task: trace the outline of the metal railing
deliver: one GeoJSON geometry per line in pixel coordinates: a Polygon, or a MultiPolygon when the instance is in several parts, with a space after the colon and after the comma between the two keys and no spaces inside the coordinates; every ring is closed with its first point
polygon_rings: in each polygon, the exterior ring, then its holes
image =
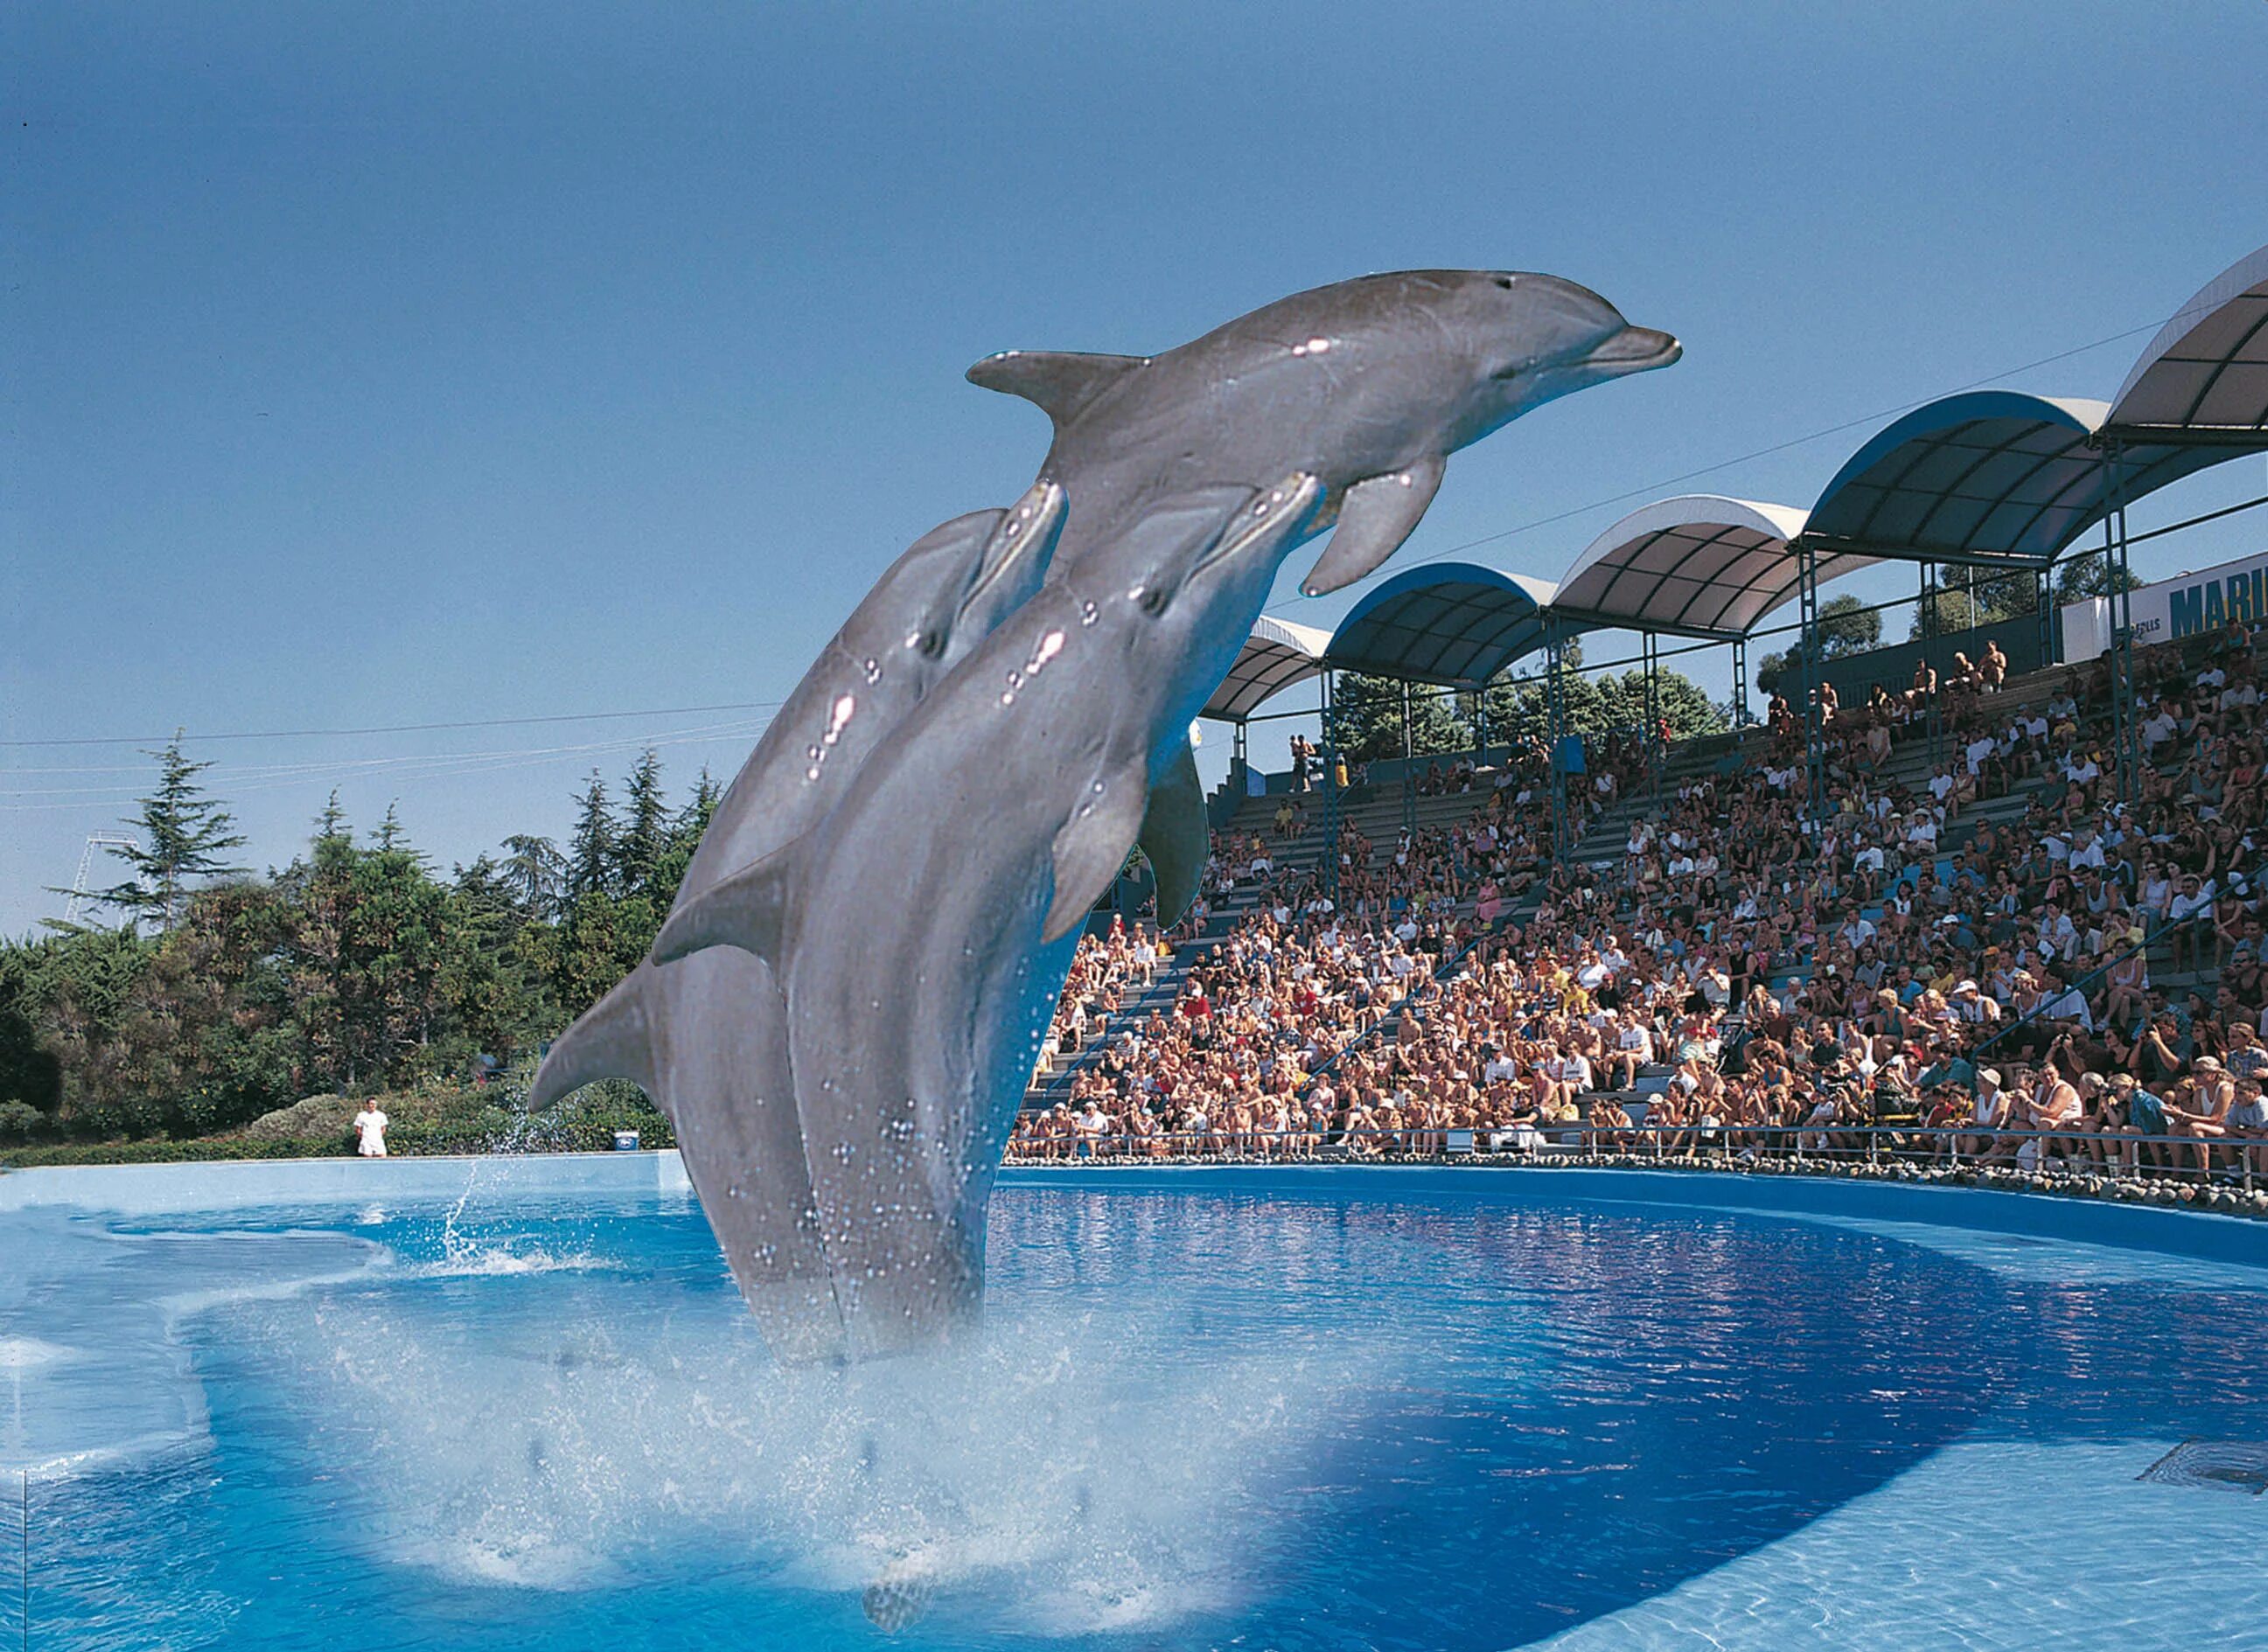
{"type": "Polygon", "coordinates": [[[2031,1171],[2058,1158],[2067,1171],[2140,1175],[2145,1149],[2176,1161],[2226,1156],[2232,1161],[2223,1171],[2206,1171],[2200,1182],[2254,1191],[2268,1185],[2268,1131],[2150,1134],[2132,1126],[2020,1128],[1976,1123],[1940,1125],[1830,1121],[1764,1124],[1540,1122],[1449,1127],[1437,1126],[1285,1131],[1227,1130],[1085,1133],[1011,1141],[1007,1163],[1024,1165],[1148,1159],[1252,1162],[1349,1158],[1437,1162],[1484,1154],[1543,1163],[1568,1153],[1616,1154],[1651,1163],[1701,1160],[1734,1165],[1766,1159],[1790,1164],[1904,1164],[1977,1169],[2003,1165],[2031,1171]],[[2021,1156],[2026,1143],[2037,1143],[2030,1165],[2021,1156]]]}

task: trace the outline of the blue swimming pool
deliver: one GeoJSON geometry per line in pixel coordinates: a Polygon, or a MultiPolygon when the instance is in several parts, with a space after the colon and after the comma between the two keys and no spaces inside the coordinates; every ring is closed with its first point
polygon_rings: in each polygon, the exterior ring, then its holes
{"type": "Polygon", "coordinates": [[[1395,1648],[2268,1644],[2268,1505],[2245,1465],[2268,1425],[2267,1233],[2235,1223],[1964,1193],[1619,1173],[1359,1171],[1033,1174],[1009,1179],[994,1204],[992,1313],[983,1345],[946,1360],[784,1373],[765,1357],[687,1192],[650,1160],[401,1164],[299,1187],[276,1168],[112,1181],[57,1203],[60,1178],[0,1180],[0,1459],[12,1469],[0,1531],[28,1545],[28,1590],[0,1588],[0,1645],[40,1648],[909,1647],[1395,1648]],[[2137,1478],[2189,1440],[2217,1442],[2187,1484],[2137,1478]],[[2117,1248],[2058,1237],[2117,1216],[2117,1248]]]}

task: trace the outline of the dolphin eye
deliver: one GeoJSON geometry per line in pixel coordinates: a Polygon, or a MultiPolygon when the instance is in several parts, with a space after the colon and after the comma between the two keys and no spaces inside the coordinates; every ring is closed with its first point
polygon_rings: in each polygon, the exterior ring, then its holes
{"type": "Polygon", "coordinates": [[[942,656],[947,647],[948,638],[946,633],[935,628],[928,628],[910,635],[907,640],[907,645],[925,657],[934,659],[942,656]]]}
{"type": "Polygon", "coordinates": [[[1152,618],[1160,617],[1170,604],[1168,592],[1161,586],[1145,587],[1138,593],[1137,603],[1142,612],[1152,618]]]}
{"type": "Polygon", "coordinates": [[[1500,275],[1493,277],[1494,284],[1502,290],[1513,290],[1516,284],[1512,276],[1500,275]]]}

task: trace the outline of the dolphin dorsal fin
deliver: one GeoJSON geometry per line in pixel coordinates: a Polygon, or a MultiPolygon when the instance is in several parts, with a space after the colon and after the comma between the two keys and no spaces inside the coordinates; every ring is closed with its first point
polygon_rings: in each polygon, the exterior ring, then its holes
{"type": "Polygon", "coordinates": [[[1005,351],[983,359],[968,371],[967,379],[979,386],[1027,399],[1046,411],[1059,430],[1066,426],[1097,399],[1130,373],[1146,365],[1149,358],[1107,354],[1039,351],[1005,351]]]}
{"type": "Polygon", "coordinates": [[[781,967],[792,890],[801,858],[799,841],[737,870],[679,907],[661,928],[652,950],[654,962],[666,964],[713,946],[732,945],[760,957],[777,969],[781,967]]]}

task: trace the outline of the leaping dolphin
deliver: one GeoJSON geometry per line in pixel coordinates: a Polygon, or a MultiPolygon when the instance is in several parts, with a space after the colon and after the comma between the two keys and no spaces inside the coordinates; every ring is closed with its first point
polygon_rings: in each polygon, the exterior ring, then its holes
{"type": "Polygon", "coordinates": [[[1031,400],[1051,416],[1056,435],[1039,476],[1064,487],[1071,513],[1057,556],[1071,563],[1160,501],[1226,481],[1262,487],[1297,468],[1318,476],[1326,490],[1319,522],[1336,530],[1302,586],[1310,597],[1332,591],[1373,571],[1409,537],[1440,487],[1447,457],[1543,402],[1605,380],[1674,363],[1683,349],[1671,334],[1628,324],[1614,306],[1589,289],[1545,274],[1447,269],[1378,274],[1293,294],[1154,357],[1008,350],[968,369],[972,383],[1031,400]]]}
{"type": "MultiPolygon", "coordinates": [[[[1410,536],[1440,488],[1447,457],[1538,405],[1590,385],[1675,363],[1683,348],[1668,333],[1632,326],[1595,291],[1548,274],[1447,269],[1373,275],[1293,294],[1156,356],[1011,350],[983,359],[967,372],[972,383],[1032,400],[1051,416],[1056,433],[1039,475],[1064,488],[1070,511],[1056,560],[1071,565],[1160,503],[1219,482],[1260,487],[1296,470],[1318,476],[1325,493],[1316,523],[1336,527],[1302,587],[1310,597],[1342,588],[1380,567],[1410,536]]],[[[1160,922],[1174,922],[1194,893],[1209,844],[1193,755],[1182,748],[1162,776],[1140,840],[1157,873],[1160,922]]]]}
{"type": "Polygon", "coordinates": [[[1288,547],[1307,529],[1323,491],[1316,477],[1297,474],[1261,493],[1238,486],[1206,488],[1157,510],[1049,577],[872,756],[822,829],[723,881],[674,912],[653,953],[665,962],[727,943],[770,959],[786,998],[791,1059],[821,1226],[853,1357],[875,1357],[949,1340],[974,1321],[982,1303],[985,1208],[1009,1126],[1059,995],[1081,920],[1134,844],[1161,760],[1159,731],[1185,729],[1241,643],[1288,547]]]}
{"type": "MultiPolygon", "coordinates": [[[[817,1224],[790,1070],[781,997],[768,966],[748,953],[722,949],[666,965],[646,960],[561,1036],[539,1069],[528,1103],[543,1108],[579,1086],[608,1076],[637,1082],[672,1119],[690,1178],[740,1289],[775,1355],[788,1362],[841,1357],[843,1331],[817,1224]]],[[[731,871],[794,841],[825,818],[871,754],[911,709],[1037,585],[1064,517],[1062,490],[1041,481],[1010,510],[982,510],[941,525],[906,550],[858,606],[784,703],[720,802],[687,871],[674,909],[693,903],[731,871]]]]}
{"type": "Polygon", "coordinates": [[[1437,487],[1446,455],[1555,395],[1677,359],[1670,335],[1630,326],[1595,293],[1546,275],[1440,270],[1368,277],[1286,298],[1157,358],[1011,354],[979,363],[972,379],[1037,400],[1057,424],[1041,481],[1064,488],[1069,516],[1042,591],[982,645],[863,769],[825,828],[679,906],[656,942],[657,960],[733,944],[770,958],[779,970],[819,1222],[854,1354],[886,1353],[950,1338],[981,1303],[984,1208],[1009,1124],[1068,966],[1071,934],[1140,833],[1159,863],[1161,916],[1202,863],[1202,829],[1164,832],[1151,795],[1197,797],[1183,730],[1232,664],[1290,549],[1334,518],[1336,533],[1306,582],[1311,592],[1334,589],[1374,569],[1409,535],[1437,487]],[[1195,842],[1193,862],[1167,866],[1160,840],[1195,842]]]}

